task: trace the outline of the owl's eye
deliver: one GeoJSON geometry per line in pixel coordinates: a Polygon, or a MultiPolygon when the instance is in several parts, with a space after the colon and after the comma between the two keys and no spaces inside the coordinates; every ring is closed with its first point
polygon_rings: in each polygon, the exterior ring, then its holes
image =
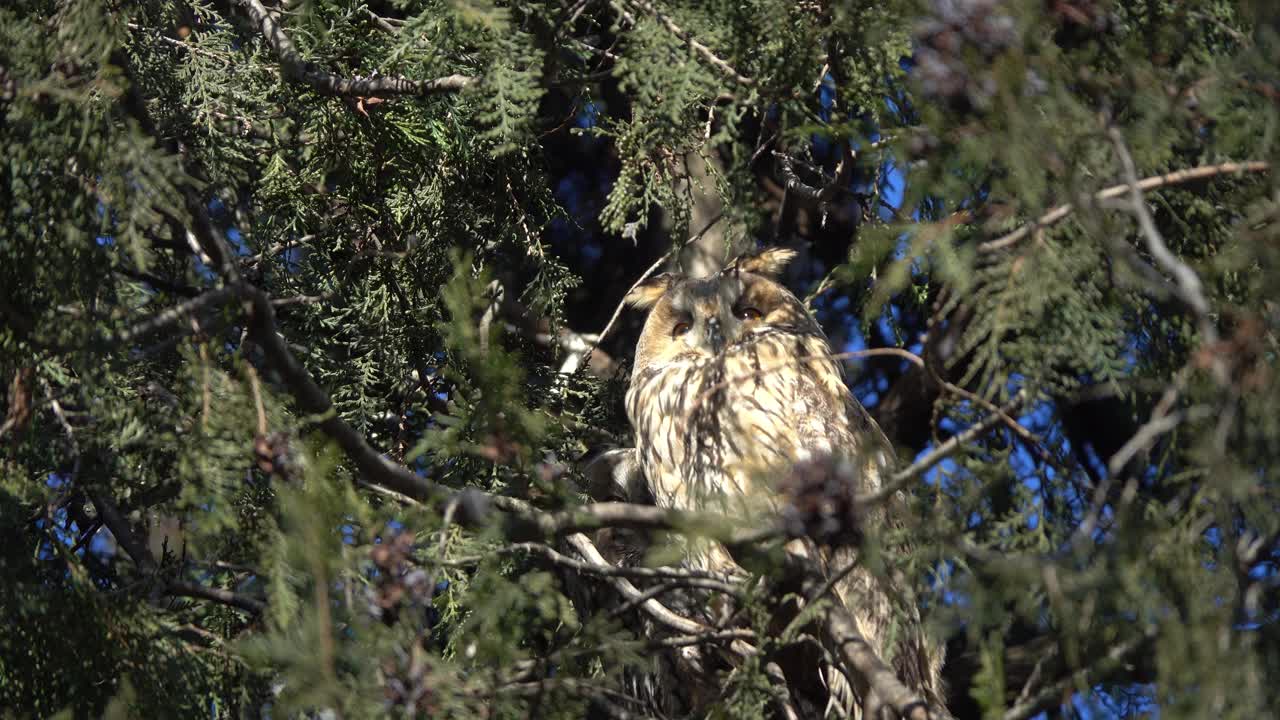
{"type": "Polygon", "coordinates": [[[672,331],[673,338],[686,334],[691,328],[690,324],[686,322],[679,322],[674,327],[672,331]]]}
{"type": "Polygon", "coordinates": [[[754,320],[762,318],[762,314],[758,309],[751,307],[741,307],[735,309],[735,316],[741,320],[754,320]]]}

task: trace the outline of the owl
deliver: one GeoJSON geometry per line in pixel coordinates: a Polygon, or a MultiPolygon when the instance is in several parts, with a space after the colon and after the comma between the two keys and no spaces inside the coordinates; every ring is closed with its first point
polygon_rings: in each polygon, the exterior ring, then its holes
{"type": "MultiPolygon", "coordinates": [[[[635,433],[636,456],[655,504],[669,508],[713,510],[739,517],[778,516],[785,501],[776,482],[801,466],[824,460],[844,464],[855,492],[876,491],[893,460],[892,446],[848,388],[825,334],[800,300],[776,280],[795,252],[777,248],[740,258],[721,271],[704,279],[664,273],[632,289],[625,301],[648,314],[635,353],[635,363],[624,403],[635,433]]],[[[917,620],[905,631],[892,629],[892,596],[898,592],[863,568],[857,567],[835,586],[866,639],[929,699],[937,699],[941,652],[926,641],[917,620]]],[[[853,678],[853,685],[827,667],[828,711],[859,716],[870,700],[865,683],[853,678]]],[[[707,571],[727,571],[736,566],[726,550],[713,542],[689,546],[686,564],[707,571]]],[[[793,541],[789,549],[815,557],[823,567],[837,568],[857,559],[857,549],[820,550],[811,542],[793,541]]]]}

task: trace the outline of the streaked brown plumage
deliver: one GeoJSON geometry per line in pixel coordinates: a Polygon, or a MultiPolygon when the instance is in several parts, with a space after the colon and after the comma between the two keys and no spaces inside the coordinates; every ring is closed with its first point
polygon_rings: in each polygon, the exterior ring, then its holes
{"type": "MultiPolygon", "coordinates": [[[[632,306],[650,310],[639,343],[625,407],[635,430],[638,459],[658,506],[717,510],[747,517],[778,513],[782,499],[774,483],[798,462],[813,459],[852,463],[859,493],[879,489],[884,471],[892,465],[892,449],[886,438],[848,389],[824,333],[800,301],[774,278],[794,254],[789,250],[773,249],[740,259],[715,275],[695,280],[667,273],[640,285],[627,297],[632,306]]],[[[869,572],[857,567],[836,588],[857,621],[861,633],[917,687],[935,698],[942,652],[925,644],[917,621],[886,648],[893,614],[889,590],[869,572]]],[[[689,547],[688,565],[717,572],[735,567],[728,553],[715,543],[689,547]]],[[[857,716],[866,700],[866,687],[856,678],[852,688],[835,677],[828,677],[837,705],[857,716]]],[[[856,549],[844,549],[818,555],[833,568],[856,559],[856,549]]],[[[818,551],[797,541],[793,549],[811,554],[818,551]]]]}

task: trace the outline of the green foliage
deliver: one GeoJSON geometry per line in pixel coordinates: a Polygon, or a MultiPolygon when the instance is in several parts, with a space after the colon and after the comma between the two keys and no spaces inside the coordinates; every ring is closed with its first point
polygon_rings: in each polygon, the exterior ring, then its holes
{"type": "MultiPolygon", "coordinates": [[[[1231,162],[1278,160],[1280,33],[1268,2],[1041,0],[927,2],[327,0],[267,6],[306,67],[298,73],[237,2],[158,0],[122,4],[17,0],[0,8],[0,607],[0,708],[42,717],[372,716],[563,717],[646,707],[636,688],[663,669],[665,633],[603,578],[549,562],[538,547],[512,545],[501,522],[468,526],[462,504],[426,504],[380,489],[330,422],[337,418],[378,455],[449,491],[470,488],[553,512],[583,504],[590,491],[573,462],[598,446],[630,443],[621,404],[630,318],[584,362],[584,353],[628,286],[712,207],[723,207],[721,245],[777,241],[807,250],[790,280],[822,290],[812,298],[832,334],[922,349],[927,371],[870,364],[855,384],[889,428],[896,408],[913,426],[895,433],[904,462],[1021,396],[1024,403],[907,489],[886,536],[866,538],[860,561],[901,586],[900,615],[919,604],[931,629],[954,640],[955,704],[995,718],[1056,683],[1042,710],[1070,695],[1102,704],[1133,693],[1170,717],[1266,717],[1280,702],[1276,539],[1280,534],[1280,384],[1275,382],[1280,318],[1280,203],[1273,172],[1216,172],[1144,192],[1155,233],[1139,224],[1124,184],[1124,152],[1143,179],[1231,162]],[[263,343],[241,283],[264,291],[287,349],[333,405],[323,414],[263,343]],[[424,80],[458,74],[476,79],[460,91],[333,96],[312,81],[319,76],[424,80]],[[782,157],[815,190],[834,180],[847,148],[846,185],[811,201],[782,172],[782,157]],[[1198,279],[1208,312],[1199,314],[1160,245],[1198,279]],[[210,257],[204,232],[228,240],[238,281],[210,257]],[[593,275],[624,279],[602,295],[593,275]]],[[[752,592],[733,619],[762,638],[762,652],[719,674],[707,717],[760,717],[776,711],[778,693],[764,660],[806,634],[798,621],[779,633],[764,592],[752,592]]],[[[681,532],[638,549],[621,544],[647,564],[678,563],[681,532]]],[[[680,592],[653,591],[679,608],[680,592]]]]}

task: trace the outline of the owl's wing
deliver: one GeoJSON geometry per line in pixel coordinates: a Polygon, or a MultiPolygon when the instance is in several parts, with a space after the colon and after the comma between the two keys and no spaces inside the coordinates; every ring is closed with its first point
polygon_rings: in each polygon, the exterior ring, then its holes
{"type": "MultiPolygon", "coordinates": [[[[850,390],[845,391],[845,413],[849,427],[858,438],[862,446],[858,451],[874,462],[874,467],[880,474],[887,475],[892,472],[897,463],[896,453],[892,443],[876,421],[854,396],[850,390]]],[[[876,488],[880,484],[877,477],[876,488]]]]}

